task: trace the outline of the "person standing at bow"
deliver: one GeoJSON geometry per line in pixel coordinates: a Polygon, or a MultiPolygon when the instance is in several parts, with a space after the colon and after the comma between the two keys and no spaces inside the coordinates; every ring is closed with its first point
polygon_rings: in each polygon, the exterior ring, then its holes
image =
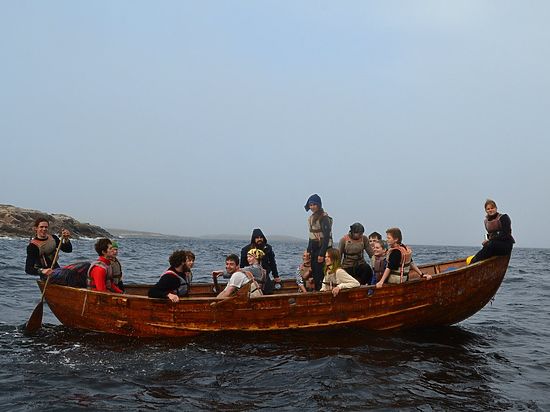
{"type": "Polygon", "coordinates": [[[304,207],[306,211],[312,212],[308,219],[309,233],[309,240],[307,250],[311,255],[312,272],[316,290],[320,290],[323,282],[324,275],[323,271],[325,254],[327,249],[332,246],[333,242],[332,237],[332,218],[323,210],[321,198],[318,194],[313,194],[308,199],[304,207]]]}
{"type": "MultiPolygon", "coordinates": [[[[27,254],[25,268],[26,273],[32,275],[39,275],[43,280],[52,273],[52,264],[57,247],[61,241],[60,250],[66,253],[72,253],[72,245],[70,241],[70,232],[62,228],[61,239],[55,235],[49,235],[49,220],[44,217],[40,217],[35,220],[33,227],[35,234],[27,247],[27,254]]],[[[55,262],[53,269],[59,268],[59,264],[55,262]]]]}
{"type": "Polygon", "coordinates": [[[482,242],[482,249],[472,258],[471,263],[487,259],[493,256],[497,256],[510,255],[515,241],[512,235],[511,220],[507,214],[502,214],[498,213],[495,201],[491,199],[487,199],[484,206],[486,214],[484,224],[487,231],[487,239],[482,242]]]}

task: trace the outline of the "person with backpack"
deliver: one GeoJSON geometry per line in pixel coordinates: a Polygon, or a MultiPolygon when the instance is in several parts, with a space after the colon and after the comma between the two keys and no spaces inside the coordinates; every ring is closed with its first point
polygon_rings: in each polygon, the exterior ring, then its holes
{"type": "Polygon", "coordinates": [[[95,249],[99,257],[96,261],[91,264],[88,270],[88,281],[87,285],[90,290],[106,292],[123,293],[121,289],[117,287],[113,280],[113,274],[111,264],[111,260],[115,255],[115,250],[110,239],[102,238],[95,243],[95,249]]]}
{"type": "Polygon", "coordinates": [[[307,250],[311,256],[312,272],[316,290],[320,290],[323,282],[324,274],[323,270],[325,253],[328,248],[332,246],[332,218],[323,210],[321,198],[318,194],[313,194],[308,199],[304,207],[306,211],[312,212],[308,219],[309,233],[309,240],[307,250]]]}
{"type": "Polygon", "coordinates": [[[170,267],[163,273],[158,281],[148,292],[148,296],[151,298],[169,299],[175,303],[179,302],[180,297],[188,296],[192,277],[191,272],[195,260],[195,256],[191,251],[181,250],[175,250],[169,258],[170,267]]]}

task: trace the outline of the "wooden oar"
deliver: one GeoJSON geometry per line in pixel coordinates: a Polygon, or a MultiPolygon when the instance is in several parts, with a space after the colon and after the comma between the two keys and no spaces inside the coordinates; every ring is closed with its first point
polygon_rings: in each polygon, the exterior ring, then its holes
{"type": "MultiPolygon", "coordinates": [[[[47,278],[42,292],[41,299],[37,306],[35,308],[25,326],[25,333],[31,334],[35,332],[41,328],[43,315],[43,309],[44,297],[47,285],[48,285],[51,274],[47,278]]],[[[58,258],[63,239],[64,238],[60,237],[59,242],[50,269],[53,269],[55,265],[58,258]]]]}

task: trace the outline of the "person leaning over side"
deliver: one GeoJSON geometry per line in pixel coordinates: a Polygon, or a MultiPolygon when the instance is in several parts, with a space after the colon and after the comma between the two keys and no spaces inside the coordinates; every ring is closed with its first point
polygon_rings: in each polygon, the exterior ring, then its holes
{"type": "Polygon", "coordinates": [[[252,233],[250,243],[241,249],[241,254],[240,261],[242,265],[245,265],[247,261],[247,254],[252,249],[260,249],[264,254],[261,259],[261,266],[266,270],[266,281],[262,287],[264,294],[271,294],[275,286],[271,280],[270,275],[273,277],[275,284],[280,284],[281,282],[278,272],[277,264],[275,258],[275,254],[272,247],[268,242],[267,239],[260,228],[255,228],[252,233]]]}
{"type": "Polygon", "coordinates": [[[111,240],[106,238],[100,238],[95,244],[95,249],[98,255],[98,259],[91,264],[88,270],[88,281],[87,285],[88,289],[95,291],[123,293],[121,289],[119,289],[113,281],[113,277],[111,263],[111,258],[115,255],[115,250],[112,245],[111,240]]]}
{"type": "MultiPolygon", "coordinates": [[[[25,268],[26,273],[32,275],[39,275],[43,280],[53,272],[51,267],[57,247],[61,241],[60,250],[66,253],[72,253],[72,245],[69,238],[71,233],[66,229],[62,229],[61,240],[55,235],[49,235],[49,220],[45,217],[40,217],[35,220],[33,227],[35,235],[31,240],[27,247],[27,254],[25,268]]],[[[55,262],[53,269],[59,268],[59,264],[55,262]]]]}
{"type": "Polygon", "coordinates": [[[487,199],[484,206],[486,214],[484,223],[487,233],[487,239],[482,242],[482,249],[472,258],[471,263],[487,259],[493,256],[502,256],[511,254],[515,241],[512,235],[511,220],[507,214],[502,214],[498,213],[496,204],[494,200],[487,199]]]}
{"type": "MultiPolygon", "coordinates": [[[[248,283],[253,282],[250,288],[249,297],[255,297],[262,296],[261,289],[250,272],[248,275],[239,270],[239,260],[238,256],[234,254],[231,254],[226,257],[225,267],[226,265],[226,272],[231,276],[224,290],[217,295],[217,298],[228,298],[242,287],[248,283]]],[[[215,276],[220,276],[224,273],[221,271],[216,271],[212,273],[215,276]]]]}
{"type": "Polygon", "coordinates": [[[342,237],[339,243],[339,251],[342,256],[342,268],[349,274],[359,281],[361,285],[370,284],[372,279],[373,272],[370,266],[366,261],[364,257],[365,250],[369,257],[373,257],[373,251],[369,243],[369,239],[364,234],[364,228],[362,224],[357,222],[351,225],[349,233],[342,237]]]}
{"type": "Polygon", "coordinates": [[[323,279],[323,283],[320,291],[332,291],[333,296],[337,296],[340,290],[359,287],[360,283],[353,277],[340,267],[340,262],[341,256],[339,250],[332,248],[326,250],[325,259],[325,275],[323,279]]]}
{"type": "Polygon", "coordinates": [[[306,211],[311,210],[312,214],[308,218],[309,236],[308,247],[307,249],[311,256],[312,268],[312,272],[316,290],[320,290],[322,285],[324,274],[323,272],[324,258],[327,248],[332,247],[333,242],[332,237],[332,218],[323,210],[321,198],[318,194],[313,194],[308,199],[304,207],[306,211]]]}
{"type": "Polygon", "coordinates": [[[158,281],[148,292],[148,297],[153,298],[167,298],[175,303],[179,302],[180,297],[188,296],[191,282],[191,270],[194,265],[195,256],[192,252],[183,250],[176,250],[170,255],[169,260],[170,267],[163,273],[158,281]]]}
{"type": "Polygon", "coordinates": [[[402,234],[400,228],[390,228],[386,231],[388,247],[387,264],[381,279],[376,284],[376,288],[381,288],[385,282],[393,284],[397,284],[405,282],[409,280],[409,274],[411,269],[419,275],[416,277],[426,277],[427,279],[431,279],[431,275],[423,274],[417,266],[412,261],[412,249],[402,243],[402,234]]]}

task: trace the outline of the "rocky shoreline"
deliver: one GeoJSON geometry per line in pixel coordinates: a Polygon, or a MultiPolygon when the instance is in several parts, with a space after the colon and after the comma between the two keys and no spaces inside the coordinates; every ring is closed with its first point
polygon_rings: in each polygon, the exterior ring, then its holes
{"type": "Polygon", "coordinates": [[[107,237],[111,238],[113,235],[106,230],[99,226],[86,223],[80,222],[72,217],[64,214],[51,214],[37,210],[20,208],[15,206],[0,204],[0,237],[18,237],[27,238],[33,235],[33,225],[36,218],[43,216],[48,217],[50,224],[50,233],[54,234],[59,233],[62,228],[69,229],[73,238],[81,238],[85,237],[90,238],[107,237]]]}

